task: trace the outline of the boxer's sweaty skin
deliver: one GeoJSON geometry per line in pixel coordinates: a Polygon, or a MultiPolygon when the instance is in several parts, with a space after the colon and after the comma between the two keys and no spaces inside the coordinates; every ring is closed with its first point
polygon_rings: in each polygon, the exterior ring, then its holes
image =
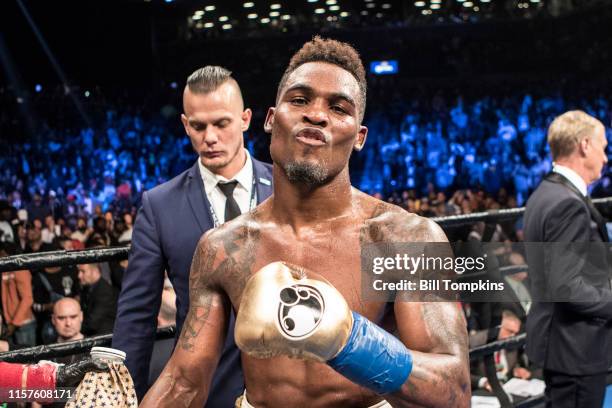
{"type": "Polygon", "coordinates": [[[283,357],[256,359],[243,354],[242,361],[249,402],[256,407],[368,407],[384,398],[395,407],[468,407],[470,399],[469,362],[466,326],[460,309],[456,303],[434,302],[396,302],[392,304],[365,302],[361,299],[361,249],[363,245],[380,242],[446,242],[446,236],[435,223],[373,198],[351,187],[348,172],[348,159],[362,130],[357,119],[359,106],[357,85],[351,74],[334,65],[323,63],[307,63],[296,69],[286,82],[276,107],[269,112],[266,121],[272,131],[271,152],[274,162],[274,195],[252,211],[204,235],[195,251],[190,278],[190,307],[178,344],[168,364],[140,406],[201,407],[205,400],[224,342],[231,308],[237,311],[246,282],[252,274],[271,262],[284,261],[322,275],[344,296],[350,308],[376,323],[393,322],[382,326],[395,333],[413,354],[413,371],[399,391],[383,397],[354,384],[325,364],[283,357]],[[290,180],[285,165],[293,160],[303,160],[325,167],[330,178],[325,184],[313,186],[290,180]],[[303,126],[319,128],[329,140],[322,148],[295,141],[303,126]]]}

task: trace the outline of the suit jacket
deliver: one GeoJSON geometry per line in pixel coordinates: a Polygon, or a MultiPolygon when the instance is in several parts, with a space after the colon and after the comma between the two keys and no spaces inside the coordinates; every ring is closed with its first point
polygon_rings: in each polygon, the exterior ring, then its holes
{"type": "Polygon", "coordinates": [[[527,318],[527,354],[531,360],[545,369],[561,372],[571,375],[592,375],[606,372],[611,363],[608,357],[611,337],[610,324],[612,317],[612,293],[610,289],[607,238],[604,221],[591,203],[562,175],[552,172],[542,182],[528,200],[524,218],[524,233],[526,242],[554,243],[552,249],[538,244],[526,244],[533,303],[527,318]]]}
{"type": "MultiPolygon", "coordinates": [[[[117,318],[113,336],[113,347],[125,351],[127,355],[126,364],[134,380],[138,398],[142,399],[148,388],[148,375],[162,293],[165,269],[175,289],[177,312],[176,320],[177,338],[181,331],[189,306],[189,272],[195,248],[201,236],[214,225],[212,216],[197,162],[192,167],[171,180],[143,194],[142,203],[134,228],[128,266],[124,274],[121,293],[119,298],[117,318]]],[[[234,317],[232,313],[224,349],[210,389],[207,407],[232,407],[235,400],[244,390],[239,351],[234,342],[234,317]]],[[[272,167],[252,158],[258,204],[272,194],[272,167]]]]}
{"type": "Polygon", "coordinates": [[[82,328],[82,333],[89,336],[112,333],[117,310],[117,294],[116,289],[109,284],[105,279],[101,278],[98,282],[81,292],[81,301],[84,317],[82,328]]]}

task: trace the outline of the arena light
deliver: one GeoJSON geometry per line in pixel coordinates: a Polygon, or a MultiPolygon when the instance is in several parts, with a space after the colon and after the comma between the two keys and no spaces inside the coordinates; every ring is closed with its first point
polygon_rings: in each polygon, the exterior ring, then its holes
{"type": "Polygon", "coordinates": [[[86,90],[84,94],[84,96],[88,98],[91,94],[90,91],[86,90]]]}
{"type": "Polygon", "coordinates": [[[467,8],[468,7],[472,7],[473,5],[474,4],[470,1],[467,1],[463,3],[463,6],[467,8]]]}
{"type": "Polygon", "coordinates": [[[541,1],[539,0],[530,0],[532,4],[533,3],[538,3],[541,1]]]}
{"type": "Polygon", "coordinates": [[[224,30],[228,30],[232,28],[232,25],[230,24],[224,24],[223,26],[222,24],[222,29],[224,30]]]}
{"type": "Polygon", "coordinates": [[[195,21],[199,20],[203,18],[203,15],[194,15],[193,17],[192,15],[192,20],[196,20],[195,21]]]}
{"type": "Polygon", "coordinates": [[[423,10],[420,12],[424,15],[431,15],[432,13],[432,11],[428,9],[424,10],[423,10]]]}
{"type": "Polygon", "coordinates": [[[326,5],[333,5],[337,4],[337,1],[335,0],[326,0],[326,5]]]}
{"type": "Polygon", "coordinates": [[[273,11],[269,13],[269,16],[272,17],[277,17],[281,14],[277,11],[273,11]]]}
{"type": "Polygon", "coordinates": [[[431,0],[431,3],[434,4],[440,4],[441,2],[441,0],[431,0]]]}
{"type": "Polygon", "coordinates": [[[338,5],[333,5],[329,7],[329,10],[332,11],[336,11],[340,10],[340,6],[338,5]]]}
{"type": "Polygon", "coordinates": [[[230,19],[226,16],[220,16],[219,19],[220,22],[225,22],[229,20],[230,19]]]}
{"type": "Polygon", "coordinates": [[[344,11],[340,13],[340,17],[343,17],[344,18],[349,16],[349,13],[345,11],[344,11]]]}
{"type": "Polygon", "coordinates": [[[203,15],[205,14],[204,10],[196,10],[194,13],[194,15],[203,15]]]}
{"type": "Polygon", "coordinates": [[[478,6],[475,6],[474,9],[475,12],[478,12],[480,10],[478,6]]]}
{"type": "Polygon", "coordinates": [[[265,17],[263,18],[259,21],[263,24],[268,24],[270,22],[270,18],[265,17]]]}
{"type": "Polygon", "coordinates": [[[391,4],[387,3],[385,3],[381,6],[383,10],[384,9],[389,9],[391,8],[391,4]]]}
{"type": "Polygon", "coordinates": [[[441,5],[436,3],[430,5],[430,8],[434,10],[437,10],[441,8],[441,5]]]}
{"type": "Polygon", "coordinates": [[[275,10],[277,10],[281,8],[281,5],[279,4],[271,4],[270,7],[270,9],[275,10]]]}
{"type": "Polygon", "coordinates": [[[254,2],[245,2],[243,5],[244,8],[250,8],[254,7],[254,2]]]}
{"type": "Polygon", "coordinates": [[[285,20],[286,21],[291,19],[291,16],[286,14],[287,15],[282,15],[281,18],[281,20],[285,20]]]}
{"type": "Polygon", "coordinates": [[[359,13],[364,16],[365,16],[369,14],[367,10],[363,10],[359,13]]]}
{"type": "Polygon", "coordinates": [[[424,7],[426,5],[425,1],[417,1],[413,4],[417,7],[424,7]]]}
{"type": "Polygon", "coordinates": [[[483,3],[490,3],[491,0],[479,0],[483,3]]]}
{"type": "Polygon", "coordinates": [[[310,3],[315,3],[319,0],[306,0],[310,3]]]}
{"type": "Polygon", "coordinates": [[[373,8],[377,6],[373,3],[367,3],[366,6],[368,8],[373,8]]]}
{"type": "Polygon", "coordinates": [[[42,85],[38,84],[36,84],[35,87],[35,91],[38,93],[42,91],[42,85]]]}
{"type": "Polygon", "coordinates": [[[370,72],[376,75],[382,75],[395,74],[399,72],[399,66],[397,60],[387,60],[383,61],[372,61],[370,64],[370,72]]]}
{"type": "Polygon", "coordinates": [[[250,19],[255,19],[259,16],[255,13],[251,13],[247,15],[247,18],[250,19]]]}
{"type": "Polygon", "coordinates": [[[323,8],[318,8],[313,11],[317,14],[321,14],[325,13],[325,9],[323,8]]]}
{"type": "Polygon", "coordinates": [[[205,11],[213,11],[217,8],[213,5],[210,5],[205,7],[205,11]]]}
{"type": "Polygon", "coordinates": [[[210,28],[214,27],[214,23],[210,22],[208,22],[204,24],[205,29],[206,28],[210,28]]]}

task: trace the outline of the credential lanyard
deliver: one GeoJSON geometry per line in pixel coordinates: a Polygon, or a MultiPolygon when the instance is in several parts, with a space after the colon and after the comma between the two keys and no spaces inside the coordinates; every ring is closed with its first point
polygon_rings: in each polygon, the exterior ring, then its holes
{"type": "MultiPolygon", "coordinates": [[[[253,166],[252,189],[249,207],[249,211],[255,208],[257,204],[256,189],[256,181],[255,170],[253,166]]],[[[221,224],[215,212],[212,203],[212,199],[211,201],[209,210],[213,219],[214,228],[218,228],[221,224]]]]}

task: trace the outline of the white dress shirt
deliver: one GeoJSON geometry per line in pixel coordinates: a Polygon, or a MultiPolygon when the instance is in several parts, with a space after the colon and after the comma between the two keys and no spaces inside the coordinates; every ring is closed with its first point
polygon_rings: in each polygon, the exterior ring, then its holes
{"type": "Polygon", "coordinates": [[[233,196],[237,203],[242,214],[250,210],[251,199],[253,186],[253,164],[248,150],[244,149],[246,156],[246,160],[244,165],[240,171],[230,180],[222,176],[215,174],[205,167],[198,158],[198,164],[208,200],[212,204],[213,210],[218,221],[221,224],[225,222],[225,206],[227,198],[218,186],[218,182],[227,182],[233,180],[238,182],[234,191],[233,196]]]}
{"type": "Polygon", "coordinates": [[[586,182],[573,170],[567,167],[562,165],[554,164],[552,171],[562,175],[566,178],[580,191],[582,195],[586,197],[588,195],[586,182]]]}

